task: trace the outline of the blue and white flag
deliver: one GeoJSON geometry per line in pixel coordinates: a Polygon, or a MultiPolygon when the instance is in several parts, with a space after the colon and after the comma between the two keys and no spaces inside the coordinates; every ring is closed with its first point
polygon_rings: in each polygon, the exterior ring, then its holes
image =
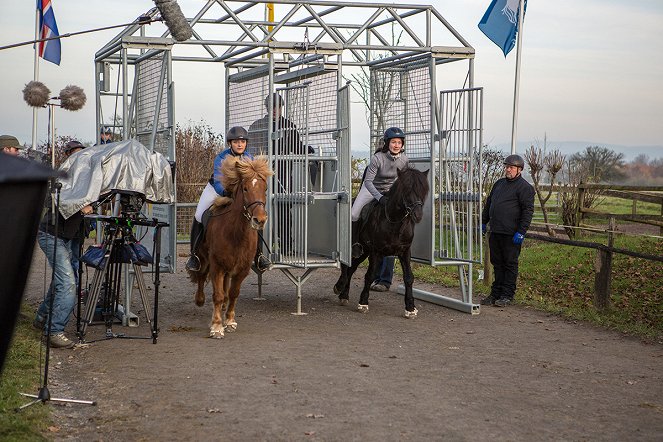
{"type": "MultiPolygon", "coordinates": [[[[479,29],[492,41],[501,48],[505,56],[511,51],[516,44],[516,36],[517,36],[519,0],[493,0],[478,25],[479,29]]],[[[526,11],[527,0],[525,0],[524,7],[526,11]]]]}
{"type": "MultiPolygon", "coordinates": [[[[52,0],[37,0],[37,9],[39,13],[39,39],[45,39],[59,36],[59,32],[57,26],[56,21],[52,7],[52,0]]],[[[59,66],[61,59],[61,46],[60,39],[52,39],[54,40],[43,41],[39,42],[39,56],[59,66]]]]}

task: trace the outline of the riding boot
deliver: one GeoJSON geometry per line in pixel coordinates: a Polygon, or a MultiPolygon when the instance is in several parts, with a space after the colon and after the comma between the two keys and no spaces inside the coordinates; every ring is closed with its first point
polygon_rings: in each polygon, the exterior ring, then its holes
{"type": "Polygon", "coordinates": [[[352,258],[357,258],[361,257],[364,251],[362,246],[359,241],[359,236],[361,229],[361,220],[352,222],[352,234],[351,238],[352,244],[352,258]]]}
{"type": "Polygon", "coordinates": [[[200,260],[196,254],[198,246],[202,240],[204,232],[203,224],[199,222],[194,218],[192,225],[191,232],[191,238],[190,242],[191,246],[191,253],[189,258],[186,264],[186,269],[190,271],[200,271],[200,260]]]}
{"type": "Polygon", "coordinates": [[[267,256],[262,253],[262,232],[258,232],[259,238],[257,245],[256,254],[254,258],[254,270],[257,272],[262,273],[272,268],[272,263],[267,256]]]}

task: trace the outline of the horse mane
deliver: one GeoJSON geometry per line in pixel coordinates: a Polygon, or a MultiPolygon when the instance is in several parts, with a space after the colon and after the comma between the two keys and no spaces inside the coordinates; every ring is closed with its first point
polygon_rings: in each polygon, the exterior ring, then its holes
{"type": "Polygon", "coordinates": [[[400,171],[398,178],[388,193],[389,197],[398,200],[404,199],[404,193],[414,193],[419,199],[423,200],[429,191],[429,185],[427,177],[427,174],[416,169],[409,167],[400,171]]]}
{"type": "Polygon", "coordinates": [[[222,164],[221,169],[222,176],[221,180],[223,185],[230,193],[234,194],[237,186],[245,179],[249,179],[258,178],[266,180],[273,174],[269,166],[267,159],[263,156],[259,156],[252,160],[248,158],[240,159],[238,157],[228,156],[222,164]]]}

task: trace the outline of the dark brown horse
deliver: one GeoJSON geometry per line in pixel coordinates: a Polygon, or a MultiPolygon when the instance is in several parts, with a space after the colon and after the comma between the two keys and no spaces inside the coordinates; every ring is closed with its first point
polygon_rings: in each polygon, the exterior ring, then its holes
{"type": "Polygon", "coordinates": [[[229,156],[222,165],[222,181],[225,189],[231,192],[234,198],[219,197],[210,210],[211,214],[203,242],[199,245],[200,270],[196,272],[188,271],[191,281],[198,284],[195,301],[198,306],[203,306],[205,301],[204,287],[208,279],[212,279],[214,308],[209,337],[224,338],[224,330],[233,331],[238,327],[235,318],[235,308],[241,285],[248,274],[257,247],[258,231],[262,229],[267,219],[267,214],[265,209],[267,180],[272,174],[267,161],[263,158],[241,160],[229,156]],[[222,317],[225,310],[225,321],[222,317]]]}
{"type": "Polygon", "coordinates": [[[384,256],[397,256],[402,266],[405,289],[405,318],[413,318],[417,316],[412,289],[414,277],[410,265],[411,252],[410,248],[414,235],[415,224],[419,223],[423,216],[423,205],[429,192],[428,171],[422,172],[411,168],[398,171],[398,178],[384,197],[388,199],[386,205],[375,204],[367,209],[369,213],[357,238],[352,238],[353,243],[357,242],[362,245],[363,255],[352,259],[351,267],[341,263],[341,274],[333,289],[338,296],[341,305],[348,305],[350,280],[360,263],[369,257],[369,265],[364,280],[364,286],[360,296],[358,310],[363,313],[368,312],[369,289],[374,275],[384,256]]]}

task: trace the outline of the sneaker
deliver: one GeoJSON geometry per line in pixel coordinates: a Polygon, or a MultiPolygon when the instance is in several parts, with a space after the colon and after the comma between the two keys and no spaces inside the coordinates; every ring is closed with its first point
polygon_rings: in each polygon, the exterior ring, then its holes
{"type": "Polygon", "coordinates": [[[185,268],[190,271],[196,272],[200,270],[200,262],[197,256],[195,255],[191,255],[186,263],[185,268]]]}
{"type": "Polygon", "coordinates": [[[505,297],[501,297],[501,298],[495,301],[494,304],[495,306],[500,307],[505,307],[513,303],[513,301],[511,298],[505,297]]]}
{"type": "Polygon", "coordinates": [[[493,295],[490,295],[480,301],[480,304],[483,305],[494,305],[497,300],[493,295]]]}
{"type": "Polygon", "coordinates": [[[385,292],[389,290],[389,287],[382,283],[373,283],[370,288],[370,290],[378,292],[385,292]]]}
{"type": "Polygon", "coordinates": [[[59,332],[50,336],[50,345],[55,348],[71,348],[74,346],[74,342],[67,338],[63,332],[59,332]]]}

